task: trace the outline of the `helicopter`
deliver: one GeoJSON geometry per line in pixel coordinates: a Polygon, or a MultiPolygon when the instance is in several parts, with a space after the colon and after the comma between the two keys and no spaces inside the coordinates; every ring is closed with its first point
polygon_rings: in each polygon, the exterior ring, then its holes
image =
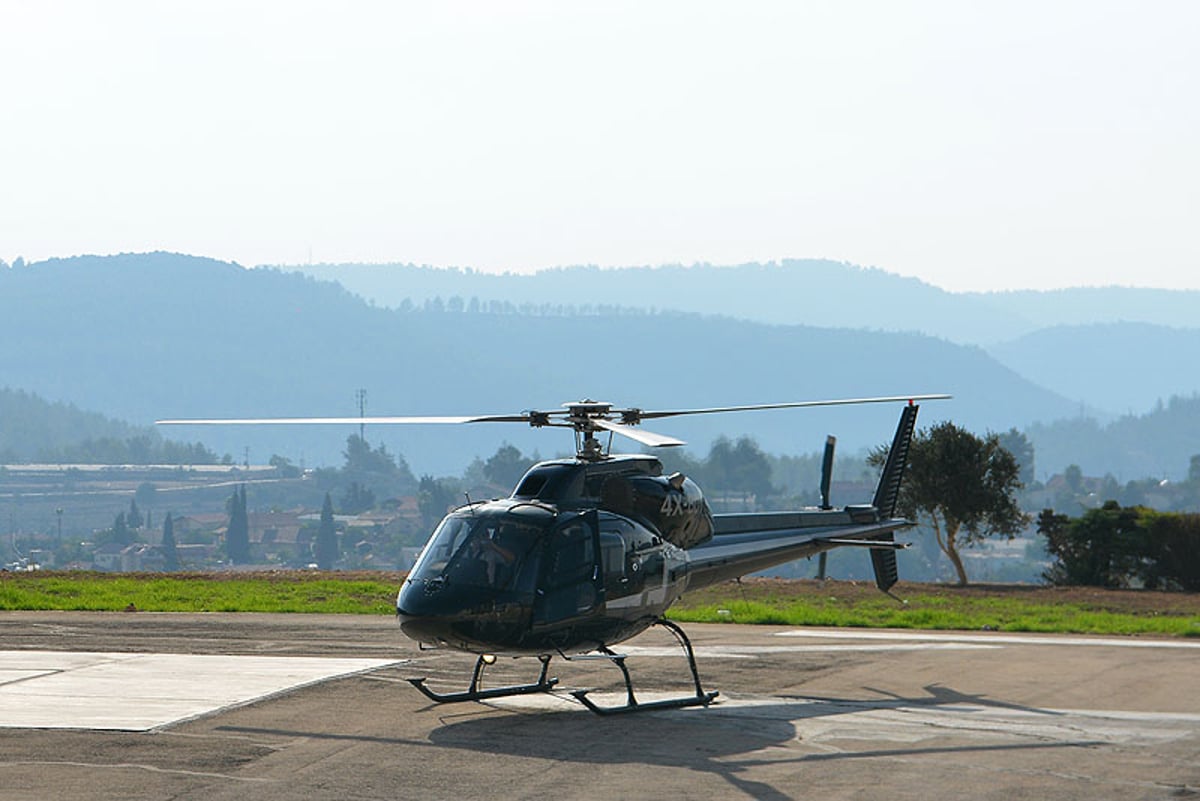
{"type": "Polygon", "coordinates": [[[500,422],[573,429],[577,455],[539,462],[527,471],[507,498],[468,502],[449,512],[434,530],[397,593],[396,612],[401,631],[424,648],[452,648],[478,656],[466,690],[442,694],[426,686],[424,677],[408,680],[431,701],[441,704],[552,692],[559,681],[548,674],[552,658],[606,657],[622,671],[626,703],[601,707],[582,688],[570,694],[591,711],[602,715],[711,704],[720,693],[702,686],[692,645],[683,628],[665,617],[666,610],[686,592],[841,547],[869,548],[876,586],[887,595],[898,579],[896,532],[914,524],[894,514],[920,401],[944,399],[949,395],[927,394],[653,411],[588,400],[565,403],[559,410],[473,416],[277,418],[159,420],[157,424],[448,424],[500,422]],[[833,508],[829,497],[835,439],[828,437],[822,465],[820,507],[784,512],[713,514],[698,484],[680,473],[665,475],[662,462],[652,454],[613,454],[613,434],[652,448],[680,446],[684,441],[638,427],[643,421],[688,415],[887,402],[905,402],[872,503],[833,508]],[[611,648],[657,625],[669,631],[682,646],[695,692],[679,697],[647,702],[637,700],[626,658],[611,648]],[[534,656],[541,664],[534,682],[483,689],[483,672],[501,656],[534,656]]]}

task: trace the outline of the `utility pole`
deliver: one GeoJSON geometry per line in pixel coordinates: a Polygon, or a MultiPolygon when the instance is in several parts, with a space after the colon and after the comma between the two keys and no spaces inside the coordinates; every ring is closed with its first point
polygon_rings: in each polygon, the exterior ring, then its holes
{"type": "MultiPolygon", "coordinates": [[[[366,390],[361,388],[356,391],[356,399],[359,411],[360,420],[365,417],[366,401],[366,390]]],[[[365,423],[360,421],[360,438],[365,444],[365,423]]]]}

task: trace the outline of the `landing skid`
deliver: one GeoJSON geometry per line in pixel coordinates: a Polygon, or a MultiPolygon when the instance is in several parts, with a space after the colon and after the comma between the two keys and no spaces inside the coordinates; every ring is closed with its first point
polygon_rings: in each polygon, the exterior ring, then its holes
{"type": "Polygon", "coordinates": [[[477,660],[468,690],[464,692],[442,694],[434,692],[424,685],[425,677],[407,680],[428,698],[437,703],[452,703],[468,701],[479,701],[497,698],[545,692],[549,692],[558,682],[558,678],[547,678],[550,655],[540,655],[541,669],[537,682],[524,685],[517,685],[481,690],[479,686],[484,667],[495,662],[495,655],[480,655],[477,660]]]}
{"type": "Polygon", "coordinates": [[[600,649],[603,655],[616,664],[622,672],[627,693],[626,705],[611,707],[600,707],[587,697],[589,690],[573,690],[571,695],[593,712],[599,715],[611,715],[642,711],[699,706],[707,706],[719,695],[719,691],[704,691],[699,678],[692,646],[684,631],[677,625],[665,619],[660,619],[654,623],[671,631],[686,653],[695,688],[695,695],[678,698],[642,703],[637,700],[633,690],[630,673],[625,664],[626,656],[613,653],[606,646],[600,649]]]}

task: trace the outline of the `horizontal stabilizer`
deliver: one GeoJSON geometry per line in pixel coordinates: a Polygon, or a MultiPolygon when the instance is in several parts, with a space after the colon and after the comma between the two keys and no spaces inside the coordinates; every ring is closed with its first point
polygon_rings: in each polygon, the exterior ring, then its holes
{"type": "Polygon", "coordinates": [[[911,543],[897,543],[889,535],[886,539],[882,538],[868,539],[858,539],[822,538],[818,540],[821,544],[835,546],[868,548],[874,550],[901,550],[909,548],[911,543]]]}

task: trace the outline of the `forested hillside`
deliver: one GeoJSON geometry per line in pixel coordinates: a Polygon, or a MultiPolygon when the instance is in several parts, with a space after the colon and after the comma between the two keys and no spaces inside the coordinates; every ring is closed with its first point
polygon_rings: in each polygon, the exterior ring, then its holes
{"type": "Polygon", "coordinates": [[[1126,322],[1148,323],[1176,328],[1194,328],[1200,325],[1200,290],[1174,290],[1121,286],[1079,287],[1055,290],[976,293],[964,293],[961,297],[979,301],[1004,314],[1027,321],[1030,331],[1011,331],[1005,339],[1014,338],[1038,329],[1060,326],[1086,326],[1105,323],[1126,322]]]}
{"type": "Polygon", "coordinates": [[[1102,410],[1114,416],[1142,415],[1173,396],[1188,396],[1200,390],[1200,375],[1194,367],[1200,362],[1200,329],[1171,327],[1146,323],[1121,322],[1050,327],[1008,342],[990,346],[987,350],[1002,362],[1027,378],[1090,409],[1102,410]]]}
{"type": "MultiPolygon", "coordinates": [[[[273,270],[250,270],[206,259],[162,253],[58,260],[0,271],[0,341],[4,342],[2,374],[7,385],[144,425],[161,417],[354,414],[356,390],[366,389],[368,414],[473,414],[551,407],[584,396],[646,408],[671,408],[815,398],[946,391],[956,400],[923,409],[922,423],[949,417],[973,428],[1003,430],[1070,415],[1076,407],[1001,366],[981,350],[921,335],[763,324],[695,314],[599,311],[571,316],[473,308],[469,300],[396,310],[373,307],[336,285],[273,270]]],[[[832,431],[851,452],[886,440],[897,416],[894,408],[860,408],[730,415],[661,422],[659,429],[691,441],[700,453],[716,435],[752,434],[771,452],[810,452],[832,431]]],[[[405,455],[415,472],[459,473],[472,456],[491,453],[503,440],[548,455],[571,449],[561,432],[533,432],[518,428],[443,429],[376,429],[368,435],[405,455]]],[[[179,429],[178,439],[200,439],[213,451],[261,463],[274,453],[308,465],[339,464],[348,429],[179,429]]]]}
{"type": "Polygon", "coordinates": [[[993,308],[986,300],[957,296],[913,278],[907,278],[880,270],[825,260],[786,260],[776,263],[723,266],[704,265],[621,268],[574,267],[544,270],[531,274],[491,274],[468,270],[439,269],[401,264],[325,264],[282,267],[336,282],[380,305],[398,308],[436,299],[506,303],[520,308],[588,312],[602,306],[642,310],[666,310],[732,317],[763,323],[917,332],[961,342],[984,342],[1010,337],[1029,328],[1018,313],[993,308]]]}
{"type": "Polygon", "coordinates": [[[1185,397],[1173,397],[1147,414],[1124,416],[1105,425],[1089,418],[1070,418],[1047,424],[1039,423],[1030,427],[1028,434],[1037,449],[1038,478],[1044,478],[1073,464],[1080,466],[1086,476],[1100,476],[1110,474],[1121,483],[1149,477],[1176,480],[1188,477],[1192,457],[1200,453],[1200,396],[1185,397]]]}
{"type": "Polygon", "coordinates": [[[961,343],[986,345],[1008,342],[1050,327],[1137,322],[1194,329],[1200,319],[1200,292],[1121,287],[1077,288],[1048,291],[952,293],[920,281],[881,270],[826,260],[799,259],[761,264],[637,267],[606,269],[581,266],[543,270],[533,274],[489,274],[466,269],[441,269],[405,264],[339,264],[287,265],[282,268],[337,282],[377,304],[392,307],[458,298],[463,302],[497,303],[536,309],[585,310],[598,305],[643,310],[653,309],[715,314],[769,323],[919,332],[961,343]]]}
{"type": "Polygon", "coordinates": [[[36,462],[51,463],[152,464],[208,464],[217,461],[216,455],[199,444],[188,445],[166,439],[151,428],[134,426],[93,412],[84,411],[69,403],[52,403],[27,392],[0,387],[0,463],[36,462]]]}

